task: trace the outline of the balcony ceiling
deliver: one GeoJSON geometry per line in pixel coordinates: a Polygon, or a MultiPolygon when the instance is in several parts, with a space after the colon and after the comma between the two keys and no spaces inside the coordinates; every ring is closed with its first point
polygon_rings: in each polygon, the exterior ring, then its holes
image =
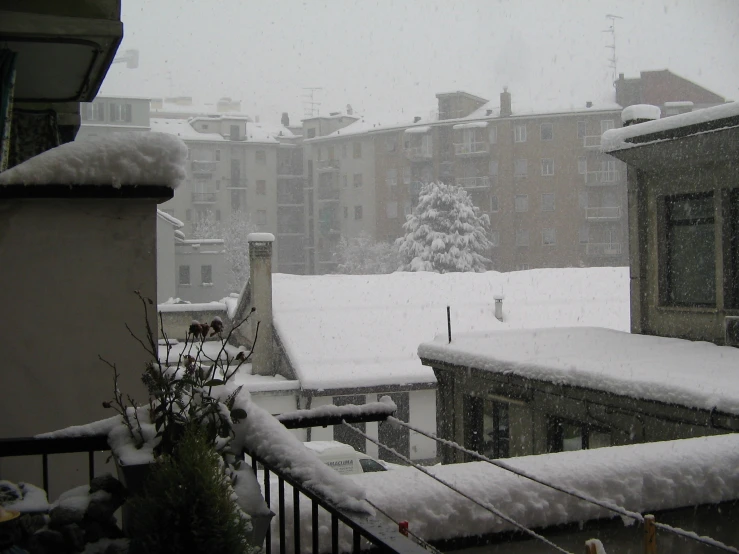
{"type": "Polygon", "coordinates": [[[63,10],[61,16],[53,1],[46,10],[42,1],[29,1],[27,6],[17,8],[24,3],[0,0],[0,45],[17,53],[16,66],[15,101],[21,103],[38,103],[91,101],[95,96],[112,62],[123,35],[123,26],[119,18],[120,0],[105,0],[95,3],[76,1],[64,2],[69,9],[63,10]],[[71,10],[70,5],[77,9],[71,10]]]}

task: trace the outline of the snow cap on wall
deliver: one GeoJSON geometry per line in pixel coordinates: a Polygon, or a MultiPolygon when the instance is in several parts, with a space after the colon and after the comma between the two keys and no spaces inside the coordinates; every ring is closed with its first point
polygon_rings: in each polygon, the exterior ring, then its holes
{"type": "Polygon", "coordinates": [[[91,141],[70,142],[42,153],[0,174],[0,185],[78,185],[109,186],[117,189],[123,186],[165,186],[175,189],[186,177],[185,165],[187,154],[187,148],[180,138],[161,133],[117,133],[91,141]]]}

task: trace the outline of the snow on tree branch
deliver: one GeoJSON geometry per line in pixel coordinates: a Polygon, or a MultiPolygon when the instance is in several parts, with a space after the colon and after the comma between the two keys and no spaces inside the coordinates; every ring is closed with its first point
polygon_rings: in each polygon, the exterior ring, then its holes
{"type": "Polygon", "coordinates": [[[475,207],[466,191],[456,186],[431,182],[422,187],[418,204],[403,226],[406,235],[396,240],[402,262],[401,270],[409,271],[462,272],[481,272],[487,270],[491,261],[484,254],[493,246],[488,238],[489,220],[487,214],[481,214],[479,208],[475,207]]]}

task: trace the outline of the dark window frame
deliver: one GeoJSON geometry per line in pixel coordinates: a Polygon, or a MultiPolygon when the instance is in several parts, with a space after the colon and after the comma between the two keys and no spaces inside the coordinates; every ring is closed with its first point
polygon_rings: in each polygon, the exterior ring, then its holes
{"type": "Polygon", "coordinates": [[[590,435],[594,432],[611,435],[611,445],[613,445],[612,436],[612,430],[606,427],[585,422],[554,416],[549,416],[547,423],[547,453],[555,453],[564,451],[564,442],[563,425],[569,425],[580,426],[582,443],[581,450],[586,450],[590,449],[590,435]]]}

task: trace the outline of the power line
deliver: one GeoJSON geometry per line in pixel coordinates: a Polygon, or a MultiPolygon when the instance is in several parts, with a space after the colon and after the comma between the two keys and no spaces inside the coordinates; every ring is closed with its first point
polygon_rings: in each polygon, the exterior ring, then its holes
{"type": "MultiPolygon", "coordinates": [[[[434,434],[417,428],[393,416],[389,416],[388,421],[398,424],[426,437],[445,445],[459,450],[478,459],[547,487],[611,511],[621,516],[632,518],[642,524],[644,523],[644,516],[638,512],[632,511],[612,503],[597,499],[579,491],[568,489],[545,481],[523,470],[518,469],[503,461],[489,458],[479,453],[466,448],[453,441],[440,438],[434,434]]],[[[707,536],[701,536],[694,532],[675,527],[655,521],[655,526],[663,530],[722,550],[739,554],[739,549],[707,536]]]]}
{"type": "Polygon", "coordinates": [[[474,498],[445,480],[434,475],[426,468],[417,464],[398,452],[394,449],[382,443],[351,425],[343,421],[342,424],[371,442],[387,450],[413,467],[472,502],[496,515],[499,518],[509,523],[525,533],[543,542],[556,550],[565,554],[573,554],[553,543],[546,538],[529,529],[501,512],[491,504],[474,498]]]}

